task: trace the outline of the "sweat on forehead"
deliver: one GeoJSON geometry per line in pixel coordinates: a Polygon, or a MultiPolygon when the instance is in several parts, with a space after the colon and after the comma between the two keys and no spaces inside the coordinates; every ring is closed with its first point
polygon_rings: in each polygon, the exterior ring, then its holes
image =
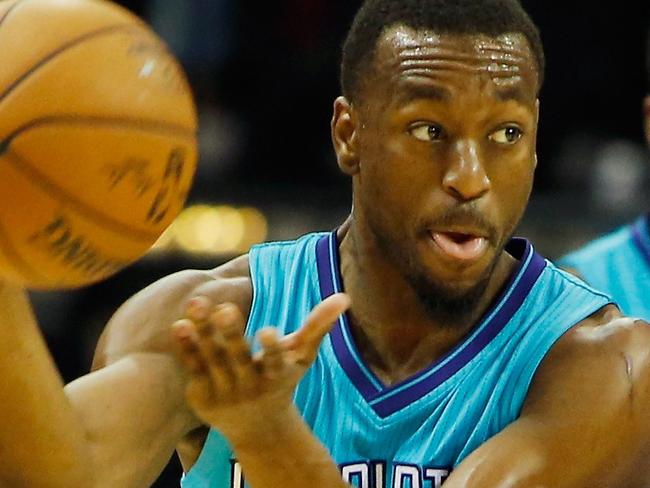
{"type": "Polygon", "coordinates": [[[379,41],[372,60],[365,74],[367,81],[374,80],[379,76],[390,76],[395,79],[425,77],[432,78],[443,77],[447,74],[452,73],[469,76],[476,75],[491,79],[497,87],[513,87],[522,83],[527,83],[537,88],[538,74],[534,57],[524,36],[520,34],[504,34],[493,37],[485,35],[453,34],[438,34],[434,32],[418,30],[402,26],[396,26],[386,31],[379,41]]]}
{"type": "Polygon", "coordinates": [[[363,82],[368,76],[377,46],[386,31],[398,26],[408,26],[417,31],[424,31],[454,35],[484,35],[495,39],[507,33],[515,33],[524,37],[527,41],[538,76],[538,89],[543,84],[545,58],[538,29],[521,5],[520,0],[364,0],[349,31],[343,46],[341,65],[341,86],[343,94],[352,101],[356,98],[363,82]]]}

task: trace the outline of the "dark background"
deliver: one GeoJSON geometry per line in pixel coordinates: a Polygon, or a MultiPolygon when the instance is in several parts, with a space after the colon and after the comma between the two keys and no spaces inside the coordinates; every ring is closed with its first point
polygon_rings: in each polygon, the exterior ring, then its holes
{"type": "MultiPolygon", "coordinates": [[[[186,69],[198,101],[201,126],[201,161],[190,202],[256,206],[269,220],[268,239],[285,239],[313,230],[327,230],[337,225],[350,207],[350,182],[337,171],[329,138],[332,99],[338,95],[338,50],[359,2],[351,0],[279,0],[254,2],[231,0],[144,0],[120,2],[149,21],[175,52],[186,69]]],[[[649,2],[531,1],[522,2],[541,29],[547,57],[546,83],[541,94],[541,117],[539,133],[539,165],[534,196],[519,233],[532,238],[542,252],[552,258],[650,208],[648,154],[643,141],[641,101],[646,92],[644,47],[650,14],[649,2]]],[[[177,253],[149,256],[102,284],[73,292],[39,293],[32,294],[37,315],[66,382],[87,372],[94,345],[106,319],[128,297],[160,276],[188,267],[211,268],[231,257],[226,255],[201,256],[177,253]]],[[[180,472],[175,457],[155,487],[178,487],[180,472]]]]}

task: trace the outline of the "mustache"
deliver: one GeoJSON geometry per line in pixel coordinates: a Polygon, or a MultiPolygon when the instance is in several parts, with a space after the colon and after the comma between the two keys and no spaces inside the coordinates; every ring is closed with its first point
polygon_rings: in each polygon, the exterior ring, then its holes
{"type": "Polygon", "coordinates": [[[427,229],[431,229],[451,227],[456,225],[469,227],[477,230],[484,234],[491,243],[496,243],[499,234],[497,228],[479,211],[474,208],[468,207],[457,207],[455,208],[450,208],[440,215],[427,221],[426,223],[427,229]]]}

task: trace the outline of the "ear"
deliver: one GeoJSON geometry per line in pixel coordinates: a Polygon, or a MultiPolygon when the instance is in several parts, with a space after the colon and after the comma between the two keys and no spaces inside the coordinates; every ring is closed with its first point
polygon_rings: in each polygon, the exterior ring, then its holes
{"type": "Polygon", "coordinates": [[[645,130],[645,139],[650,146],[650,94],[643,99],[643,127],[645,130]]]}
{"type": "MultiPolygon", "coordinates": [[[[535,126],[536,134],[538,133],[539,127],[540,105],[540,100],[536,98],[535,107],[535,126]]],[[[538,161],[537,150],[535,146],[534,152],[535,150],[534,156],[535,168],[537,168],[538,161]]]]}
{"type": "Polygon", "coordinates": [[[351,176],[359,172],[359,161],[357,144],[358,134],[358,123],[352,105],[346,98],[341,96],[336,99],[334,103],[333,116],[331,127],[332,139],[337,158],[339,168],[346,174],[351,176]]]}

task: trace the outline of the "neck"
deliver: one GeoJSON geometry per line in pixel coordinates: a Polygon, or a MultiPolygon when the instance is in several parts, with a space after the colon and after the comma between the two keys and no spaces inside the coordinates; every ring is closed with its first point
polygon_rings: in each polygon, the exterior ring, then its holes
{"type": "Polygon", "coordinates": [[[364,361],[386,385],[398,382],[424,369],[453,348],[470,331],[492,303],[505,285],[518,262],[504,251],[490,278],[484,294],[469,313],[453,324],[432,316],[421,302],[417,293],[405,278],[399,268],[393,264],[372,239],[366,238],[371,234],[360,229],[357,221],[351,219],[339,229],[341,270],[345,290],[351,296],[353,307],[349,315],[352,332],[364,361]]]}

